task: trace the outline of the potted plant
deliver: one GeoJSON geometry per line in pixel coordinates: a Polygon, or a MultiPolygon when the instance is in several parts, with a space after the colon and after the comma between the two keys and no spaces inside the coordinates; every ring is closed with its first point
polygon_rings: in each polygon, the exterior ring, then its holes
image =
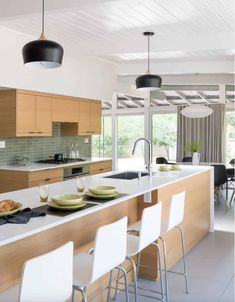
{"type": "Polygon", "coordinates": [[[201,146],[202,145],[200,141],[196,141],[194,142],[193,142],[189,144],[188,144],[184,147],[184,151],[189,152],[191,152],[193,156],[192,157],[192,164],[194,165],[198,165],[200,161],[200,153],[199,153],[201,146]]]}

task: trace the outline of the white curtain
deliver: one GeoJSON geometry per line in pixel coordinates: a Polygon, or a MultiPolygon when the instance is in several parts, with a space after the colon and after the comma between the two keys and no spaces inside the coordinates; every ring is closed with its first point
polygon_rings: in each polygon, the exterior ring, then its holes
{"type": "Polygon", "coordinates": [[[185,145],[189,144],[196,141],[200,141],[202,145],[200,151],[201,157],[200,162],[224,162],[225,158],[224,150],[225,146],[225,104],[215,104],[209,106],[213,109],[213,113],[209,116],[205,118],[188,118],[182,115],[180,112],[183,108],[182,106],[178,107],[177,132],[177,161],[181,163],[183,156],[193,156],[189,153],[187,153],[183,150],[185,145]]]}

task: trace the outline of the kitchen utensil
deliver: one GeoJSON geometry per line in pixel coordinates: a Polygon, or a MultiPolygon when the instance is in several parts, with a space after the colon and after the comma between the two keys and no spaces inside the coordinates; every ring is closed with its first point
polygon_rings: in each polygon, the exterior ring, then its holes
{"type": "Polygon", "coordinates": [[[56,153],[58,154],[54,154],[54,160],[58,162],[61,161],[63,161],[63,154],[61,153],[56,153]]]}

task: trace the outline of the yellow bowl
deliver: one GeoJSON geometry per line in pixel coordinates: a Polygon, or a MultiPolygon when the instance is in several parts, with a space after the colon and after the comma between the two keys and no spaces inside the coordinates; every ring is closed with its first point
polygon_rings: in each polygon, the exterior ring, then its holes
{"type": "Polygon", "coordinates": [[[97,187],[93,187],[89,188],[89,190],[92,194],[97,195],[111,195],[116,193],[116,188],[112,186],[95,186],[97,187]]]}
{"type": "Polygon", "coordinates": [[[80,195],[70,194],[67,194],[63,195],[57,195],[51,198],[51,199],[56,205],[63,206],[71,206],[80,204],[82,201],[82,196],[80,195]]]}

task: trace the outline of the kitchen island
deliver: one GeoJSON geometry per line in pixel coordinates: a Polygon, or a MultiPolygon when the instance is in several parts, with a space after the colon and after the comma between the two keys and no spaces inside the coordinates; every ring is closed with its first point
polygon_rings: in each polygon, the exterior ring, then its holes
{"type": "MultiPolygon", "coordinates": [[[[0,292],[15,285],[19,280],[23,263],[28,259],[49,251],[69,241],[74,241],[75,253],[86,251],[93,245],[96,229],[100,226],[114,221],[124,216],[128,216],[128,223],[132,224],[140,219],[143,208],[160,201],[164,202],[162,218],[167,220],[170,198],[173,194],[186,190],[185,218],[184,216],[183,227],[185,232],[186,246],[187,251],[200,241],[213,227],[213,168],[197,166],[181,166],[182,171],[162,172],[155,172],[152,178],[146,176],[139,179],[127,180],[103,178],[106,174],[86,177],[86,186],[107,185],[114,185],[122,195],[118,198],[104,202],[95,200],[91,207],[75,212],[63,217],[52,215],[31,219],[29,223],[25,225],[6,224],[0,227],[0,292]]],[[[21,202],[24,206],[34,208],[40,206],[38,188],[30,188],[23,190],[0,194],[0,200],[8,198],[21,202]]],[[[166,237],[169,268],[181,258],[180,242],[176,239],[177,234],[173,229],[166,237]]],[[[152,248],[146,248],[142,254],[141,261],[143,265],[151,265],[153,270],[147,270],[143,267],[139,273],[145,278],[154,279],[158,278],[158,271],[154,268],[156,264],[156,257],[152,248]]],[[[75,179],[62,182],[51,185],[51,196],[56,194],[75,193],[76,189],[75,179]]],[[[91,293],[95,289],[103,287],[107,280],[105,276],[90,289],[91,293]]]]}

